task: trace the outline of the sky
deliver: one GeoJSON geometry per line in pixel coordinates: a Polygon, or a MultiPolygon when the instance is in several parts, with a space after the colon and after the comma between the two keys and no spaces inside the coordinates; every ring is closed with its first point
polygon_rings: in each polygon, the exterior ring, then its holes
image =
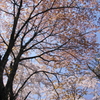
{"type": "Polygon", "coordinates": [[[100,33],[95,34],[97,35],[97,42],[100,43],[100,33]]]}
{"type": "MultiPolygon", "coordinates": [[[[100,43],[100,33],[96,33],[97,37],[97,42],[100,43]]],[[[88,95],[87,100],[91,100],[89,98],[91,97],[89,96],[88,95]]]]}

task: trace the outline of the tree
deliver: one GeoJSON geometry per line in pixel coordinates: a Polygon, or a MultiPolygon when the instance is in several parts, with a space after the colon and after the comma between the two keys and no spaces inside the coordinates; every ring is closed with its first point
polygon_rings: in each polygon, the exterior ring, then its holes
{"type": "Polygon", "coordinates": [[[100,79],[100,56],[99,51],[96,55],[96,57],[88,63],[88,65],[89,69],[93,72],[95,77],[99,79],[100,79]]]}
{"type": "MultiPolygon", "coordinates": [[[[77,63],[83,65],[87,63],[94,55],[91,53],[96,53],[97,46],[95,37],[94,32],[98,31],[98,27],[96,23],[93,23],[94,19],[96,18],[95,13],[99,11],[98,8],[99,2],[96,1],[74,0],[69,1],[65,0],[9,0],[0,1],[1,5],[0,6],[0,12],[1,16],[0,19],[1,27],[0,32],[0,47],[1,51],[0,72],[0,100],[15,100],[19,98],[23,100],[27,99],[31,93],[34,94],[39,94],[41,87],[46,86],[52,86],[56,94],[56,99],[60,98],[58,93],[54,85],[54,80],[56,77],[56,84],[60,79],[57,77],[64,75],[72,76],[68,72],[67,74],[67,70],[71,69],[72,64],[76,62],[77,63]],[[34,88],[34,91],[31,89],[34,88]],[[70,67],[66,66],[70,65],[70,67]]],[[[30,98],[33,96],[31,94],[30,98]]]]}

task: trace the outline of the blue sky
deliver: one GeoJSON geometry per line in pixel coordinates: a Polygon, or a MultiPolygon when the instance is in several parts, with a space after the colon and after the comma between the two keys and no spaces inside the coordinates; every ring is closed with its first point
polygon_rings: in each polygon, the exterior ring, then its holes
{"type": "Polygon", "coordinates": [[[97,40],[99,44],[100,42],[100,33],[95,34],[97,35],[97,40]]]}

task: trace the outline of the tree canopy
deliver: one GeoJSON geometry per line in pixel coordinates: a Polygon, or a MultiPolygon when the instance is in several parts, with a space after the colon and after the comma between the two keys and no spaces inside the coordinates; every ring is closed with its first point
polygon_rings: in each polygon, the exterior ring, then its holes
{"type": "MultiPolygon", "coordinates": [[[[38,0],[2,0],[0,3],[0,52],[0,93],[0,99],[3,100],[40,100],[38,99],[47,100],[74,100],[83,98],[83,95],[87,94],[87,86],[82,86],[82,82],[86,85],[85,79],[90,80],[89,77],[92,78],[92,74],[88,70],[88,62],[93,59],[98,51],[98,46],[96,37],[95,33],[99,31],[100,23],[100,18],[97,16],[100,11],[100,1],[96,0],[38,0]]],[[[96,84],[97,80],[93,83],[96,84]]]]}

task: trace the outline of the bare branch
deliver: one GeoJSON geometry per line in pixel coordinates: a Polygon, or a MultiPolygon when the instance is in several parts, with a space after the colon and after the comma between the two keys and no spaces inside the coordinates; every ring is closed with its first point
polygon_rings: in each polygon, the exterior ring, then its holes
{"type": "Polygon", "coordinates": [[[61,9],[68,8],[75,8],[79,9],[80,7],[71,6],[73,7],[69,6],[65,6],[59,7],[60,6],[56,7],[49,8],[36,14],[29,19],[32,19],[37,16],[41,14],[45,13],[51,10],[61,9]]]}
{"type": "Polygon", "coordinates": [[[24,100],[28,99],[27,98],[31,92],[31,90],[26,96],[24,100]]]}
{"type": "Polygon", "coordinates": [[[13,13],[11,13],[0,8],[0,11],[4,12],[8,14],[13,15],[13,13]]]}
{"type": "Polygon", "coordinates": [[[53,88],[55,91],[57,95],[57,100],[59,100],[59,94],[56,89],[52,81],[46,73],[44,71],[44,73],[47,77],[48,79],[51,83],[53,87],[53,88]]]}
{"type": "Polygon", "coordinates": [[[28,59],[31,59],[40,57],[45,54],[47,54],[51,52],[56,51],[60,49],[62,47],[68,42],[69,42],[70,38],[69,40],[56,48],[53,49],[42,53],[42,54],[35,56],[31,57],[21,58],[20,61],[28,59]]]}

